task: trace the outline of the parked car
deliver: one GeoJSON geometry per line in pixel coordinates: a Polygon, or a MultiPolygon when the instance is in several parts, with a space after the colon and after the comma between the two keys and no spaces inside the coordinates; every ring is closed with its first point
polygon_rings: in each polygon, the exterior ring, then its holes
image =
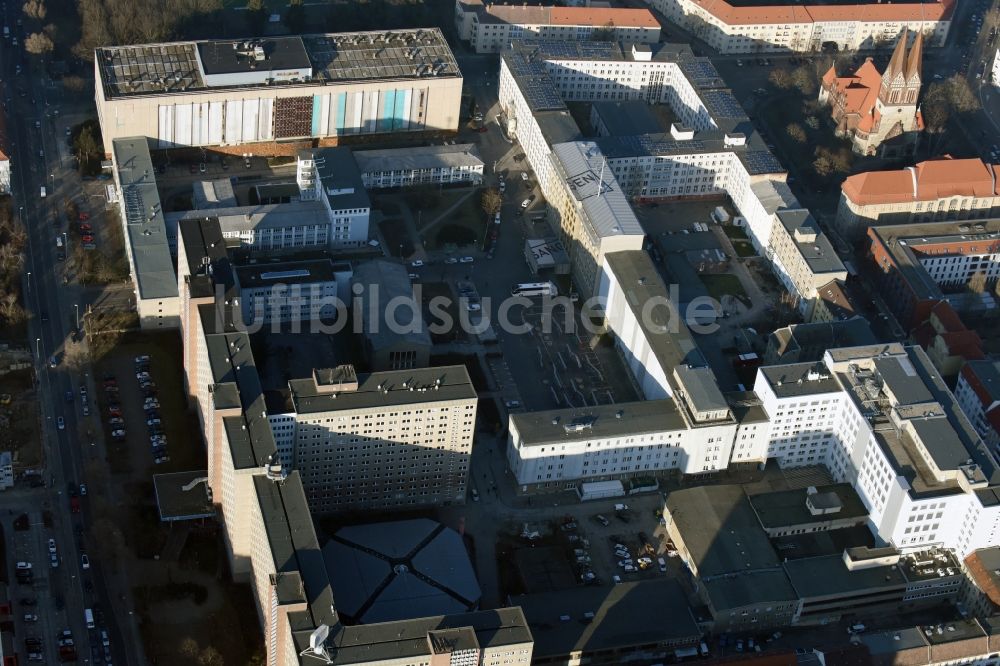
{"type": "Polygon", "coordinates": [[[51,538],[47,541],[48,549],[48,553],[57,553],[57,547],[55,539],[51,538]]]}
{"type": "Polygon", "coordinates": [[[37,622],[39,617],[35,614],[24,614],[23,618],[24,622],[37,622]]]}
{"type": "Polygon", "coordinates": [[[58,417],[57,418],[57,427],[60,431],[65,429],[65,422],[64,417],[60,416],[58,417]]]}
{"type": "Polygon", "coordinates": [[[473,263],[475,259],[471,256],[464,256],[459,259],[460,264],[461,263],[473,263]]]}
{"type": "Polygon", "coordinates": [[[415,261],[411,262],[411,267],[415,268],[419,268],[424,266],[424,262],[421,260],[413,260],[415,261]]]}
{"type": "Polygon", "coordinates": [[[89,558],[87,554],[81,554],[81,566],[83,570],[90,570],[90,563],[89,558]]]}

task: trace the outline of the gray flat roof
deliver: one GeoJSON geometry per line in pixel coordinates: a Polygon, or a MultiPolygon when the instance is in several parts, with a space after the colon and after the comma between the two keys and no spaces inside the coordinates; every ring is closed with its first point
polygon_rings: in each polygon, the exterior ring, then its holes
{"type": "MultiPolygon", "coordinates": [[[[195,43],[204,73],[208,75],[254,72],[262,65],[257,61],[242,54],[239,50],[234,48],[234,41],[201,41],[195,43]]],[[[300,36],[289,36],[285,37],[271,37],[253,42],[261,46],[265,57],[266,69],[273,70],[311,68],[311,63],[300,36]]]]}
{"type": "Polygon", "coordinates": [[[350,266],[345,264],[334,264],[330,259],[317,259],[313,260],[289,261],[259,264],[248,264],[235,267],[235,272],[241,289],[279,284],[303,284],[334,281],[336,270],[350,271],[350,266]]]}
{"type": "Polygon", "coordinates": [[[461,72],[447,43],[438,27],[349,33],[333,33],[283,37],[266,37],[258,40],[268,58],[249,68],[248,61],[239,63],[230,54],[241,40],[217,40],[100,47],[95,52],[101,84],[108,99],[134,95],[162,95],[212,89],[265,87],[259,83],[227,85],[210,88],[203,77],[252,72],[275,72],[270,86],[288,85],[281,71],[311,71],[311,79],[296,84],[317,87],[332,83],[450,77],[461,77],[461,72]]]}
{"type": "Polygon", "coordinates": [[[780,567],[737,573],[732,577],[720,577],[702,582],[711,600],[713,608],[717,612],[770,602],[795,602],[798,597],[786,574],[780,567]]]}
{"type": "Polygon", "coordinates": [[[863,519],[869,514],[857,493],[849,483],[814,487],[817,494],[834,493],[839,500],[841,508],[837,513],[813,516],[806,505],[808,489],[804,488],[784,491],[767,492],[750,496],[750,502],[761,524],[766,528],[773,528],[833,520],[841,520],[851,518],[863,519]]]}
{"type": "Polygon", "coordinates": [[[609,437],[682,430],[687,427],[673,400],[665,399],[593,406],[589,407],[513,413],[508,417],[517,430],[526,446],[534,446],[557,442],[580,441],[609,437]]]}
{"type": "Polygon", "coordinates": [[[533,658],[553,658],[577,652],[589,653],[655,644],[695,644],[701,634],[680,584],[674,580],[651,580],[607,586],[588,586],[537,594],[520,595],[511,598],[511,604],[519,606],[527,619],[535,641],[533,658]],[[584,613],[593,613],[593,619],[584,618],[584,613]]]}
{"type": "Polygon", "coordinates": [[[153,475],[154,489],[161,521],[167,522],[215,517],[215,508],[207,493],[207,470],[195,470],[192,471],[153,475]]]}
{"type": "Polygon", "coordinates": [[[294,470],[280,483],[261,474],[253,477],[255,491],[279,583],[278,589],[279,603],[292,603],[303,595],[316,626],[322,623],[334,624],[337,620],[332,591],[298,471],[294,470]],[[289,579],[286,586],[281,583],[284,573],[289,579]]]}
{"type": "Polygon", "coordinates": [[[638,135],[661,132],[663,129],[656,115],[650,110],[650,106],[647,102],[640,100],[626,100],[622,101],[601,101],[593,103],[592,108],[607,129],[609,135],[613,136],[626,135],[638,135]]]}
{"type": "Polygon", "coordinates": [[[844,595],[869,590],[873,593],[880,589],[889,588],[903,590],[907,584],[907,579],[898,567],[890,565],[856,569],[852,571],[848,569],[841,555],[831,555],[818,557],[787,560],[783,566],[793,587],[799,596],[807,600],[822,597],[844,595]]]}
{"type": "Polygon", "coordinates": [[[822,362],[809,362],[760,367],[759,371],[768,382],[771,388],[778,397],[788,397],[839,393],[843,389],[837,379],[833,376],[822,362]]]}
{"type": "Polygon", "coordinates": [[[760,525],[748,498],[740,485],[721,485],[690,488],[671,492],[666,498],[666,505],[701,578],[778,567],[779,559],[760,525]]]}
{"type": "Polygon", "coordinates": [[[354,158],[361,173],[404,171],[456,167],[482,167],[484,164],[480,157],[478,147],[474,144],[437,145],[379,150],[354,151],[354,158]]]}
{"type": "Polygon", "coordinates": [[[647,252],[640,250],[607,253],[605,262],[623,288],[628,306],[631,308],[660,364],[669,376],[675,366],[686,364],[700,366],[706,362],[680,315],[672,305],[666,287],[647,252]],[[646,303],[653,300],[665,303],[670,312],[664,313],[664,307],[653,308],[645,318],[643,312],[646,303]]]}
{"type": "Polygon", "coordinates": [[[822,231],[810,212],[805,209],[793,209],[791,210],[781,210],[776,213],[779,220],[787,231],[795,246],[809,267],[810,271],[815,274],[823,273],[844,272],[846,278],[846,269],[826,236],[822,231]],[[815,235],[809,240],[801,240],[797,237],[796,232],[815,235]]]}
{"type": "Polygon", "coordinates": [[[927,646],[923,633],[919,628],[912,627],[893,630],[865,633],[859,635],[861,643],[867,647],[869,652],[873,655],[889,654],[915,648],[922,648],[927,646]]]}
{"type": "Polygon", "coordinates": [[[325,205],[319,200],[301,200],[296,198],[287,203],[262,204],[168,213],[168,217],[178,224],[183,221],[193,219],[199,220],[216,218],[224,232],[240,231],[269,228],[299,227],[308,225],[323,226],[329,225],[329,216],[325,205]]]}
{"type": "Polygon", "coordinates": [[[317,394],[313,378],[291,380],[289,384],[296,413],[304,414],[355,409],[376,408],[442,401],[476,399],[477,395],[464,365],[388,371],[358,375],[358,390],[341,392],[336,394],[317,394]],[[404,383],[418,388],[414,391],[403,387],[404,383]],[[432,388],[440,380],[439,389],[432,388]]]}
{"type": "Polygon", "coordinates": [[[711,411],[728,410],[728,404],[719,389],[717,380],[711,369],[706,366],[694,367],[685,365],[674,368],[681,386],[689,400],[697,411],[711,411]]]}
{"type": "Polygon", "coordinates": [[[406,267],[401,264],[379,259],[358,264],[355,269],[351,284],[360,286],[364,289],[354,297],[361,299],[364,314],[362,321],[362,331],[368,343],[375,349],[382,349],[401,344],[431,347],[431,339],[424,321],[420,313],[420,306],[388,308],[388,304],[394,301],[399,303],[410,302],[416,303],[413,284],[410,279],[406,267]],[[414,321],[415,314],[419,320],[414,321]]]}
{"type": "Polygon", "coordinates": [[[304,153],[310,153],[314,156],[317,172],[330,205],[334,211],[339,210],[371,207],[371,202],[362,180],[359,168],[350,149],[343,147],[330,147],[321,149],[300,151],[304,153]]]}
{"type": "MultiPolygon", "coordinates": [[[[977,394],[980,388],[984,390],[992,401],[1000,400],[1000,363],[995,360],[971,360],[966,362],[965,367],[972,373],[973,373],[978,381],[979,386],[975,387],[977,394]]],[[[982,398],[977,395],[981,401],[982,398]]]]}
{"type": "MultiPolygon", "coordinates": [[[[470,627],[475,633],[480,649],[525,645],[532,642],[532,633],[520,608],[514,607],[455,615],[430,617],[402,621],[334,628],[327,643],[332,665],[351,666],[360,663],[371,663],[381,661],[410,660],[431,655],[428,632],[470,627]]],[[[295,633],[296,650],[300,652],[309,647],[310,630],[295,633]]]]}
{"type": "Polygon", "coordinates": [[[934,397],[919,377],[912,361],[907,356],[890,356],[882,358],[876,358],[873,365],[884,383],[892,392],[898,404],[903,405],[922,403],[932,401],[934,397]]]}
{"type": "Polygon", "coordinates": [[[130,137],[113,140],[114,161],[117,171],[125,213],[125,242],[129,244],[135,271],[134,277],[140,299],[159,299],[174,298],[178,296],[176,272],[170,250],[163,213],[156,185],[155,174],[146,137],[130,137]]]}

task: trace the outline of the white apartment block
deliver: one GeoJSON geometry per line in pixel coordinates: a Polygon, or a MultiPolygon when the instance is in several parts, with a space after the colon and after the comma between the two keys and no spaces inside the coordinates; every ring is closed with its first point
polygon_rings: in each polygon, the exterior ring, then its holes
{"type": "MultiPolygon", "coordinates": [[[[695,57],[687,46],[660,44],[653,48],[633,44],[627,52],[614,43],[538,41],[518,41],[501,55],[499,99],[508,132],[517,137],[551,207],[558,211],[563,240],[569,252],[575,282],[580,293],[592,294],[605,253],[638,248],[644,231],[625,209],[632,200],[728,195],[746,221],[748,234],[756,250],[773,261],[779,261],[769,246],[779,210],[802,208],[784,182],[785,172],[758,135],[739,104],[708,60],[695,57]],[[591,142],[580,141],[580,130],[568,112],[565,101],[623,101],[628,99],[669,105],[679,119],[666,134],[600,137],[591,142]],[[615,197],[615,217],[606,221],[591,211],[597,178],[603,178],[607,201],[615,197]],[[588,165],[566,163],[582,151],[588,165]]],[[[817,269],[820,273],[791,280],[791,269],[776,263],[775,270],[806,312],[811,308],[816,288],[842,271],[831,249],[825,256],[830,260],[795,264],[817,269]]],[[[830,246],[818,232],[813,246],[830,246]]]]}
{"type": "Polygon", "coordinates": [[[653,44],[660,40],[661,25],[648,9],[509,5],[494,3],[485,3],[481,0],[455,0],[455,23],[460,39],[469,43],[476,53],[498,53],[513,40],[528,39],[549,39],[589,41],[597,39],[653,44]]]}
{"type": "Polygon", "coordinates": [[[995,87],[1000,87],[1000,49],[997,49],[991,65],[990,80],[995,87]]]}
{"type": "Polygon", "coordinates": [[[768,245],[768,254],[774,273],[785,286],[789,293],[797,297],[797,305],[804,318],[809,319],[819,289],[834,279],[847,280],[847,270],[807,209],[778,210],[774,216],[774,224],[768,245]]]}
{"type": "Polygon", "coordinates": [[[378,150],[355,151],[353,155],[358,166],[364,186],[370,189],[405,187],[424,185],[450,185],[465,184],[478,185],[483,181],[484,165],[475,144],[445,144],[418,147],[378,150]]]}
{"type": "Polygon", "coordinates": [[[379,372],[358,376],[350,365],[331,369],[315,369],[311,378],[289,381],[295,424],[293,466],[300,471],[310,509],[319,512],[371,509],[386,509],[463,503],[476,419],[477,396],[464,366],[458,366],[379,372]]]}
{"type": "Polygon", "coordinates": [[[931,3],[906,2],[892,3],[858,2],[854,4],[777,4],[737,5],[721,0],[649,0],[649,5],[662,12],[672,22],[682,27],[724,54],[784,52],[817,52],[831,44],[841,51],[873,48],[893,42],[905,27],[914,34],[923,32],[928,46],[943,46],[950,28],[954,0],[942,0],[931,3]]]}
{"type": "Polygon", "coordinates": [[[735,453],[753,459],[775,458],[783,466],[825,464],[837,482],[851,482],[869,510],[869,525],[877,536],[903,551],[936,546],[953,549],[962,557],[975,549],[995,543],[1000,522],[1000,506],[994,493],[998,479],[996,460],[981,441],[921,349],[891,344],[828,351],[822,363],[775,366],[760,369],[754,389],[770,419],[770,432],[763,448],[748,456],[738,446],[735,453]]]}

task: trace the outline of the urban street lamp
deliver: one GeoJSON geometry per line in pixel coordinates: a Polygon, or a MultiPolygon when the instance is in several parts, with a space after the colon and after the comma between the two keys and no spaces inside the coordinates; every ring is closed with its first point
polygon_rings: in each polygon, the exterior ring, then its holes
{"type": "Polygon", "coordinates": [[[41,354],[40,349],[41,338],[37,336],[36,341],[36,357],[41,358],[41,354]]]}
{"type": "Polygon", "coordinates": [[[76,315],[76,328],[78,331],[80,327],[79,314],[79,305],[74,303],[74,307],[76,315]]]}

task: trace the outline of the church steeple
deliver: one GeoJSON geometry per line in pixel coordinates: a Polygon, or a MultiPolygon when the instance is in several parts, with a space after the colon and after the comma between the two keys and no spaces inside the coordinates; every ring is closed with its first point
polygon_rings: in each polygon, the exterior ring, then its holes
{"type": "Polygon", "coordinates": [[[904,72],[906,61],[906,47],[908,40],[908,29],[904,27],[883,77],[883,81],[887,81],[891,82],[896,76],[904,72]]]}
{"type": "Polygon", "coordinates": [[[906,71],[907,67],[906,48],[908,40],[908,29],[904,27],[896,45],[889,63],[882,77],[879,95],[881,102],[886,105],[893,105],[906,101],[907,97],[906,90],[906,71]]]}
{"type": "Polygon", "coordinates": [[[921,74],[922,60],[923,32],[918,33],[908,57],[905,73],[905,78],[909,87],[915,83],[919,86],[921,74]]]}

